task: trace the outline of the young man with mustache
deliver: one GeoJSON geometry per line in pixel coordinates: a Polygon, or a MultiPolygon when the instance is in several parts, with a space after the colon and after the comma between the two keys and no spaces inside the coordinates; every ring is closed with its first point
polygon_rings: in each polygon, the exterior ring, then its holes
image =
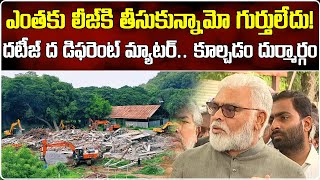
{"type": "Polygon", "coordinates": [[[173,165],[172,178],[243,178],[260,177],[283,178],[301,178],[305,177],[303,172],[300,166],[283,155],[273,148],[268,147],[263,141],[261,137],[267,124],[267,120],[271,112],[272,104],[272,98],[267,85],[262,79],[248,74],[234,74],[221,81],[218,93],[213,101],[207,103],[212,123],[210,129],[210,143],[189,150],[178,156],[173,165]]]}
{"type": "Polygon", "coordinates": [[[310,133],[312,126],[312,119],[311,115],[312,109],[312,105],[310,101],[307,96],[300,92],[288,91],[284,91],[274,95],[273,99],[274,103],[273,104],[272,113],[269,120],[269,124],[271,125],[272,134],[271,135],[273,145],[277,149],[283,154],[300,165],[302,167],[305,174],[307,178],[315,178],[319,176],[319,157],[313,145],[309,143],[310,133]]]}

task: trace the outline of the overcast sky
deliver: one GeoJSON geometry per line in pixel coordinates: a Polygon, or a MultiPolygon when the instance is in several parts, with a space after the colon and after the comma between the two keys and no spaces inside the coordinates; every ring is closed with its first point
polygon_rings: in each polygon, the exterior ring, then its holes
{"type": "MultiPolygon", "coordinates": [[[[70,83],[76,88],[80,87],[97,86],[95,87],[109,86],[113,88],[119,88],[126,85],[131,86],[137,86],[141,84],[146,83],[151,79],[156,76],[159,71],[32,71],[39,75],[46,74],[58,77],[61,81],[70,83]]],[[[1,75],[4,75],[10,77],[15,77],[15,74],[24,73],[28,71],[1,71],[1,75]]]]}

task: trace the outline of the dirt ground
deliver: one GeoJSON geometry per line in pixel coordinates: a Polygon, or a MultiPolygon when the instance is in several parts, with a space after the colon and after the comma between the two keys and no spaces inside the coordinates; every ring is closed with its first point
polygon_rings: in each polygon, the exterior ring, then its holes
{"type": "Polygon", "coordinates": [[[135,176],[139,178],[169,178],[171,173],[171,166],[173,162],[171,159],[160,164],[161,167],[165,169],[165,174],[163,175],[152,175],[136,174],[132,173],[139,170],[143,167],[134,167],[130,168],[127,170],[121,170],[114,168],[109,168],[101,166],[93,166],[87,167],[85,172],[84,174],[84,178],[105,178],[109,177],[113,175],[121,174],[125,174],[135,176]]]}

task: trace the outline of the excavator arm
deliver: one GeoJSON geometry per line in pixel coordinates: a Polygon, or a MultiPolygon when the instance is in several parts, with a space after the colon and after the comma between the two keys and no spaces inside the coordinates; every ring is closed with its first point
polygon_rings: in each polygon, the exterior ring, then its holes
{"type": "Polygon", "coordinates": [[[17,125],[18,124],[20,130],[23,131],[24,130],[21,125],[20,120],[19,118],[17,121],[17,125]]]}
{"type": "Polygon", "coordinates": [[[42,140],[42,145],[41,150],[42,156],[41,154],[41,159],[45,161],[45,157],[48,147],[69,147],[73,152],[73,165],[77,165],[78,163],[83,161],[87,162],[88,165],[92,165],[91,164],[94,160],[98,158],[99,154],[98,150],[92,149],[85,149],[81,147],[80,148],[76,148],[72,143],[64,141],[59,141],[48,144],[46,139],[42,140]]]}
{"type": "Polygon", "coordinates": [[[102,124],[105,125],[111,123],[107,120],[97,120],[94,122],[98,125],[102,124]]]}
{"type": "Polygon", "coordinates": [[[75,147],[72,143],[64,141],[59,141],[48,144],[46,139],[42,140],[42,145],[41,150],[42,154],[41,158],[43,158],[44,160],[48,147],[69,147],[73,152],[75,151],[75,147]]]}
{"type": "Polygon", "coordinates": [[[65,129],[65,124],[64,126],[63,120],[61,120],[59,126],[60,127],[62,128],[60,129],[65,129]]]}
{"type": "Polygon", "coordinates": [[[166,129],[170,126],[177,126],[178,124],[174,122],[169,121],[167,122],[160,128],[153,128],[153,131],[158,133],[162,133],[166,131],[166,129]]]}

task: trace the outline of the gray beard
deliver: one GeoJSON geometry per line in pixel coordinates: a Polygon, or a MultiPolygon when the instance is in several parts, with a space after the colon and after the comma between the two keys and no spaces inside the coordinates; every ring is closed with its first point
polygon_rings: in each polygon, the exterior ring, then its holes
{"type": "Polygon", "coordinates": [[[216,150],[221,152],[225,151],[234,150],[243,150],[248,149],[251,145],[254,137],[253,125],[254,127],[254,118],[250,118],[249,121],[244,124],[243,128],[241,128],[238,132],[234,132],[232,134],[229,129],[226,125],[222,125],[219,121],[215,121],[211,124],[210,133],[210,143],[212,147],[216,150]],[[212,125],[216,125],[221,127],[228,134],[216,134],[212,133],[212,125]]]}

